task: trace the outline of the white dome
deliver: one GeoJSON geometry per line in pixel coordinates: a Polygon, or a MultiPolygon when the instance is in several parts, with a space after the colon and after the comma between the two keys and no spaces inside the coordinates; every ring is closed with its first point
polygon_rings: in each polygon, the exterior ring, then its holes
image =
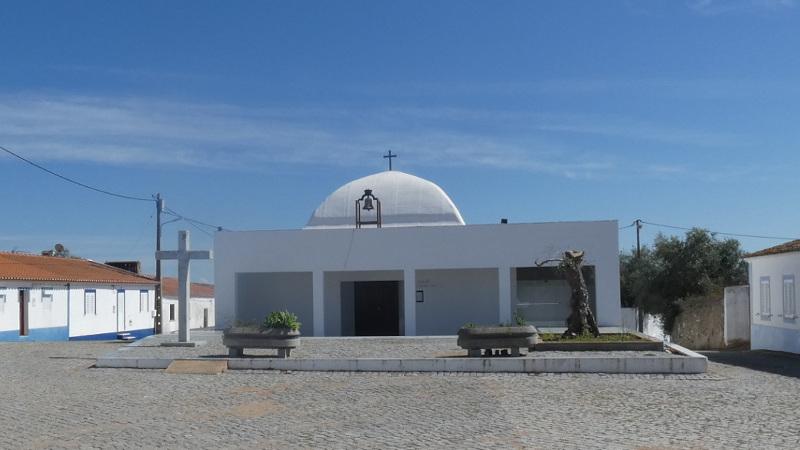
{"type": "MultiPolygon", "coordinates": [[[[448,195],[437,185],[427,180],[400,171],[384,171],[349,182],[332,193],[314,212],[306,225],[305,229],[338,228],[355,228],[355,201],[361,197],[366,189],[371,189],[374,196],[380,200],[382,227],[435,226],[456,225],[465,225],[464,221],[460,213],[448,195]]],[[[362,216],[363,221],[368,216],[362,216]]]]}

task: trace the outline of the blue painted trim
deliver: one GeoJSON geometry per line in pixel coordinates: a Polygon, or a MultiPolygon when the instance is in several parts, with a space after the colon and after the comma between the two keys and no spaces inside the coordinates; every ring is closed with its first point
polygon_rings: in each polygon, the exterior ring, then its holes
{"type": "Polygon", "coordinates": [[[800,330],[796,330],[762,325],[758,324],[752,324],[751,329],[751,349],[761,349],[796,353],[800,354],[800,330]]]}
{"type": "Polygon", "coordinates": [[[29,334],[26,336],[19,336],[19,330],[0,331],[0,341],[36,342],[39,341],[64,341],[68,340],[68,326],[60,327],[37,328],[29,329],[29,334]]]}
{"type": "MultiPolygon", "coordinates": [[[[69,341],[90,341],[113,340],[117,339],[118,332],[109,332],[111,333],[106,333],[78,336],[73,336],[69,337],[69,341]]],[[[130,330],[123,331],[137,339],[137,340],[154,334],[152,328],[146,328],[148,329],[130,330]]]]}

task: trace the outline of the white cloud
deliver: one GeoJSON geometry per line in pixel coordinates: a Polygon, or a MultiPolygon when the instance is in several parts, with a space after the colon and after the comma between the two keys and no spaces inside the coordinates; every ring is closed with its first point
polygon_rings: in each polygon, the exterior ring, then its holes
{"type": "Polygon", "coordinates": [[[0,98],[0,132],[5,144],[38,161],[70,160],[122,165],[174,165],[248,170],[273,163],[347,165],[362,165],[365,158],[388,148],[401,149],[409,164],[460,165],[523,169],[572,176],[590,175],[608,170],[611,166],[604,161],[584,162],[570,156],[570,152],[557,150],[558,144],[532,137],[497,137],[493,132],[480,133],[463,130],[463,124],[482,117],[471,112],[445,109],[434,113],[440,116],[433,127],[420,111],[391,109],[363,112],[317,109],[248,109],[227,105],[207,105],[136,99],[115,99],[91,97],[57,97],[41,98],[18,96],[0,98]]]}
{"type": "Polygon", "coordinates": [[[572,178],[599,178],[639,170],[663,175],[665,171],[651,170],[643,161],[629,160],[620,153],[572,140],[586,134],[614,140],[621,147],[634,142],[638,148],[644,143],[677,143],[689,147],[716,147],[736,145],[742,137],[710,132],[669,128],[622,117],[542,114],[523,111],[492,111],[457,108],[380,108],[365,110],[325,108],[246,108],[230,105],[171,102],[151,99],[54,96],[0,96],[0,135],[6,145],[37,161],[81,161],[118,165],[148,165],[198,167],[234,170],[265,170],[274,164],[304,164],[374,166],[376,155],[390,148],[402,154],[404,165],[484,167],[501,170],[522,170],[572,178]]]}
{"type": "Polygon", "coordinates": [[[689,8],[696,13],[704,15],[719,15],[733,13],[743,13],[770,12],[781,11],[789,8],[793,8],[796,4],[795,0],[693,0],[688,3],[689,8]]]}

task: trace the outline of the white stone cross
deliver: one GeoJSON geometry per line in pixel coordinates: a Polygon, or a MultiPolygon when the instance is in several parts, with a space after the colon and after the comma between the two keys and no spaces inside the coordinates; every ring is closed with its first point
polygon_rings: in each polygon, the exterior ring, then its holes
{"type": "Polygon", "coordinates": [[[156,252],[156,259],[163,260],[178,260],[178,289],[179,311],[179,342],[184,343],[190,342],[190,307],[189,303],[190,293],[190,260],[209,260],[213,259],[212,251],[205,250],[190,250],[190,243],[189,232],[185,230],[178,231],[178,251],[160,251],[156,252]]]}

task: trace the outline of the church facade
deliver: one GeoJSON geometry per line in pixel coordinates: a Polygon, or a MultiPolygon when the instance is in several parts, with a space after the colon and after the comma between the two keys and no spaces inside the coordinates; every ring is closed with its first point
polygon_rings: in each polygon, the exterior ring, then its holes
{"type": "Polygon", "coordinates": [[[586,251],[584,274],[590,291],[591,305],[601,326],[619,326],[621,322],[617,221],[607,221],[466,225],[454,203],[437,184],[399,171],[386,171],[347,183],[333,193],[318,207],[304,229],[267,231],[219,232],[215,235],[216,326],[222,329],[235,323],[260,322],[270,311],[286,309],[299,315],[304,336],[333,336],[454,335],[465,323],[486,324],[509,323],[520,317],[537,326],[563,326],[569,313],[570,289],[562,274],[553,266],[538,267],[535,262],[558,257],[566,250],[575,249],[586,251]]]}

